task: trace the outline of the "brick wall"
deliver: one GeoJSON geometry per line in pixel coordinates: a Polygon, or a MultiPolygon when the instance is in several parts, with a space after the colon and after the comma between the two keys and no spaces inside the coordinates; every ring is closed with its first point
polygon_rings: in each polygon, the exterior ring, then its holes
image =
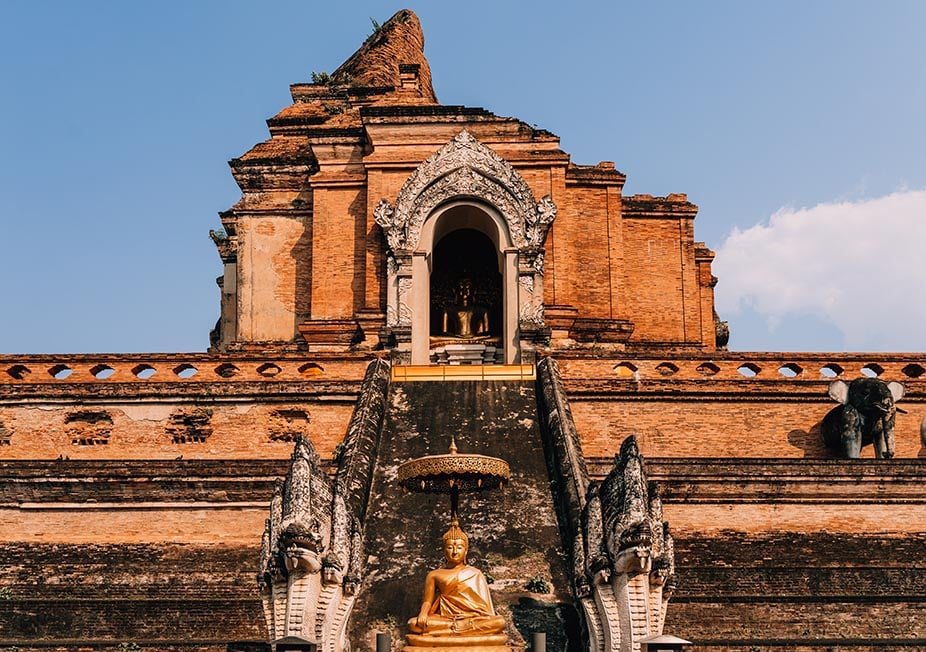
{"type": "Polygon", "coordinates": [[[578,187],[570,185],[567,189],[565,201],[559,202],[557,216],[552,230],[557,256],[551,279],[544,281],[552,284],[555,292],[549,303],[570,305],[580,308],[580,317],[612,318],[612,292],[609,264],[609,224],[607,187],[578,187]]]}
{"type": "MultiPolygon", "coordinates": [[[[721,460],[656,458],[647,461],[647,476],[661,484],[665,518],[670,522],[674,540],[678,583],[668,609],[665,632],[693,641],[698,651],[803,650],[921,650],[926,648],[926,573],[926,537],[921,524],[926,521],[926,491],[919,480],[926,471],[926,460],[721,460]]],[[[610,460],[589,460],[590,473],[600,478],[610,468],[610,460]]]]}
{"type": "Polygon", "coordinates": [[[170,542],[210,545],[258,546],[274,481],[286,473],[289,460],[252,460],[90,461],[73,459],[61,461],[0,461],[0,542],[17,542],[25,544],[125,544],[170,542]]]}
{"type": "MultiPolygon", "coordinates": [[[[706,356],[671,354],[661,358],[626,353],[599,357],[575,353],[557,355],[584,452],[591,457],[616,454],[624,437],[636,433],[643,453],[649,457],[832,458],[834,454],[824,447],[819,432],[821,418],[837,404],[826,393],[833,374],[847,382],[862,375],[878,373],[883,380],[903,382],[907,393],[897,405],[907,411],[896,415],[896,457],[914,458],[926,455],[918,432],[926,413],[926,384],[921,378],[926,360],[915,354],[873,354],[713,353],[706,356]]],[[[872,447],[866,447],[861,456],[873,457],[872,447]]]]}
{"type": "Polygon", "coordinates": [[[294,333],[294,327],[308,311],[308,297],[302,289],[311,279],[311,269],[313,233],[312,224],[299,215],[279,215],[240,219],[237,226],[238,246],[237,286],[238,314],[236,339],[243,341],[290,341],[294,333]]]}
{"type": "Polygon", "coordinates": [[[125,643],[153,649],[223,649],[228,640],[265,638],[263,619],[256,591],[258,548],[216,545],[82,545],[8,544],[0,545],[0,584],[8,597],[0,601],[0,648],[45,649],[51,647],[103,649],[125,643]]]}
{"type": "Polygon", "coordinates": [[[623,281],[626,288],[626,310],[635,324],[634,341],[651,340],[661,341],[684,340],[682,303],[684,292],[678,221],[624,218],[625,255],[623,281]]]}
{"type": "Polygon", "coordinates": [[[364,307],[364,294],[367,236],[366,191],[364,187],[325,187],[321,180],[314,193],[311,288],[304,288],[312,293],[308,302],[312,319],[352,318],[356,311],[364,307]]]}
{"type": "Polygon", "coordinates": [[[265,639],[263,618],[256,586],[260,539],[274,480],[286,472],[287,462],[250,460],[233,463],[226,461],[99,462],[74,460],[66,462],[0,462],[0,649],[118,649],[123,642],[154,650],[224,650],[228,640],[265,639]]]}
{"type": "Polygon", "coordinates": [[[926,576],[918,570],[923,561],[926,548],[926,535],[918,533],[900,537],[861,533],[785,533],[747,534],[740,532],[725,532],[703,536],[690,533],[675,538],[680,587],[670,602],[665,630],[693,641],[699,650],[779,650],[836,648],[840,650],[908,649],[919,650],[926,648],[926,576]]]}
{"type": "Polygon", "coordinates": [[[311,437],[322,457],[329,459],[344,436],[368,358],[356,355],[355,360],[295,357],[251,359],[177,355],[158,358],[150,356],[106,356],[8,357],[0,362],[0,422],[3,426],[0,457],[7,459],[97,459],[254,458],[283,459],[290,455],[294,439],[301,434],[311,437]],[[57,380],[50,372],[66,368],[71,374],[57,380]],[[11,369],[20,371],[21,379],[10,374],[11,369]],[[145,369],[155,372],[146,377],[145,369]]]}
{"type": "MultiPolygon", "coordinates": [[[[825,650],[922,649],[926,578],[920,571],[925,562],[926,493],[921,482],[926,462],[919,460],[722,460],[655,458],[647,460],[648,477],[662,484],[664,510],[676,542],[678,589],[670,604],[666,631],[695,641],[698,650],[825,650]]],[[[225,461],[97,462],[0,462],[0,559],[0,585],[8,599],[0,600],[0,648],[45,638],[43,644],[70,647],[134,642],[152,649],[175,649],[217,646],[223,641],[263,637],[255,580],[260,532],[274,479],[286,471],[286,461],[225,461]],[[30,512],[46,525],[42,534],[30,531],[30,512]]],[[[610,459],[588,459],[591,475],[600,478],[609,470],[610,459]]]]}

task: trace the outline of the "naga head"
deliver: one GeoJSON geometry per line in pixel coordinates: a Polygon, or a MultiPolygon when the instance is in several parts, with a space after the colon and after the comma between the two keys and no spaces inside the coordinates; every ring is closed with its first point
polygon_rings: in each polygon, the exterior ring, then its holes
{"type": "Polygon", "coordinates": [[[286,568],[291,572],[298,570],[311,573],[318,572],[321,568],[320,554],[323,548],[322,536],[319,530],[319,525],[316,520],[311,527],[299,522],[290,523],[284,530],[280,537],[280,548],[283,552],[286,568]]]}

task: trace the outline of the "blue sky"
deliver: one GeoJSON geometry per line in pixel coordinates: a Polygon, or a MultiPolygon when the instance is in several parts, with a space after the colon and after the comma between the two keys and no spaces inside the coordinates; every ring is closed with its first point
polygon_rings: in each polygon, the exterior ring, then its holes
{"type": "MultiPolygon", "coordinates": [[[[421,18],[436,91],[442,103],[478,106],[551,130],[578,164],[612,160],[628,175],[626,194],[685,192],[700,207],[695,236],[717,251],[718,309],[733,329],[731,348],[742,350],[925,350],[921,257],[926,235],[926,63],[926,2],[819,2],[477,2],[409,5],[421,18]]],[[[220,262],[207,233],[240,195],[225,164],[268,136],[264,121],[289,103],[288,86],[339,66],[372,30],[370,16],[383,22],[403,5],[380,2],[324,3],[312,2],[52,2],[11,0],[0,5],[0,145],[0,353],[202,351],[217,315],[220,262]]]]}

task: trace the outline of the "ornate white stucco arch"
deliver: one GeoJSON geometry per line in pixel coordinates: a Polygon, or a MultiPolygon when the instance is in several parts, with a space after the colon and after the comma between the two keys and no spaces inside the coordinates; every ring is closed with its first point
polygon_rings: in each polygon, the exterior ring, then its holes
{"type": "Polygon", "coordinates": [[[442,208],[452,202],[473,201],[483,206],[498,222],[507,248],[503,251],[505,268],[512,270],[504,279],[505,311],[513,325],[506,344],[505,359],[509,364],[520,360],[519,338],[543,328],[543,244],[546,234],[556,215],[556,207],[549,194],[538,202],[523,177],[503,158],[463,130],[420,165],[404,183],[393,206],[387,199],[381,199],[374,212],[374,218],[384,231],[388,246],[387,277],[387,327],[391,329],[400,350],[410,350],[412,364],[428,364],[427,333],[429,259],[433,248],[433,238],[421,236],[426,223],[443,213],[442,208]]]}

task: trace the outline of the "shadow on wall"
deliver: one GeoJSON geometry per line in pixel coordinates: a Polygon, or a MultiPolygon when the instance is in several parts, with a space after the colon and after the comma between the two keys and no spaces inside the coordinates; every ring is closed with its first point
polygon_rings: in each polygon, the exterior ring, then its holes
{"type": "MultiPolygon", "coordinates": [[[[840,459],[838,453],[826,447],[823,441],[821,432],[822,420],[811,427],[809,431],[795,429],[788,432],[787,439],[790,445],[803,451],[803,458],[840,459]]],[[[926,458],[926,417],[923,417],[920,426],[920,433],[921,447],[916,455],[917,458],[926,458]]],[[[863,450],[872,450],[868,448],[863,450]]]]}
{"type": "Polygon", "coordinates": [[[838,456],[824,445],[822,438],[821,431],[822,420],[813,426],[807,431],[795,429],[788,432],[787,439],[790,445],[803,451],[803,458],[810,458],[836,459],[838,456]]]}
{"type": "Polygon", "coordinates": [[[567,652],[579,652],[574,643],[581,640],[580,622],[579,615],[574,606],[566,603],[548,602],[535,599],[521,597],[517,604],[511,606],[511,612],[514,624],[526,642],[531,641],[533,633],[542,632],[547,634],[547,645],[549,649],[567,652]]]}

